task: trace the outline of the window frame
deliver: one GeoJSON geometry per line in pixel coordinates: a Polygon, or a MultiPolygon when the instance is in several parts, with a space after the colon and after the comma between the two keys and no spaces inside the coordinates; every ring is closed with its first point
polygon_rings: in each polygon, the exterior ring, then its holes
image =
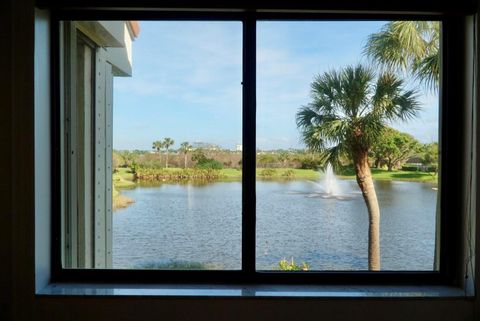
{"type": "Polygon", "coordinates": [[[460,252],[462,232],[461,215],[454,215],[463,211],[464,182],[466,178],[462,177],[464,168],[465,133],[452,134],[465,125],[464,115],[470,111],[463,103],[460,111],[454,107],[465,100],[462,86],[464,73],[456,71],[464,67],[463,55],[466,50],[463,46],[464,42],[458,35],[462,27],[463,15],[453,14],[395,13],[293,12],[237,12],[212,10],[200,11],[153,11],[149,10],[129,11],[66,9],[52,12],[52,159],[52,267],[52,282],[144,283],[188,283],[271,284],[381,284],[452,285],[458,283],[462,258],[460,252]],[[440,235],[440,258],[438,271],[315,271],[303,272],[257,271],[255,267],[256,207],[255,203],[256,79],[256,22],[264,20],[336,20],[340,21],[389,20],[438,20],[442,22],[441,42],[442,62],[440,89],[439,118],[440,170],[439,175],[440,229],[435,232],[440,235]],[[240,21],[243,26],[243,42],[242,137],[243,145],[242,158],[242,269],[238,271],[181,271],[159,270],[78,269],[62,268],[61,231],[63,192],[61,133],[62,101],[62,84],[64,84],[59,25],[65,20],[111,20],[240,21]],[[455,50],[460,47],[465,50],[455,50]]]}

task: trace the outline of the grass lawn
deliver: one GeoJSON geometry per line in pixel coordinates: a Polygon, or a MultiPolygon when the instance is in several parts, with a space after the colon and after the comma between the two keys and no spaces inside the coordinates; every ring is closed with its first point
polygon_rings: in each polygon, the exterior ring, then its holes
{"type": "Polygon", "coordinates": [[[135,201],[121,194],[117,189],[123,188],[127,188],[132,187],[136,185],[134,181],[133,182],[134,176],[130,171],[130,169],[126,168],[119,168],[117,172],[113,174],[113,182],[112,201],[112,205],[114,210],[126,207],[135,201]]]}
{"type": "MultiPolygon", "coordinates": [[[[264,177],[260,175],[264,168],[257,168],[256,173],[257,178],[276,179],[286,179],[284,178],[293,179],[312,179],[314,180],[319,178],[319,173],[316,171],[308,169],[279,168],[272,169],[274,173],[270,176],[264,177]],[[286,175],[287,171],[290,175],[287,177],[286,175]]],[[[241,179],[242,175],[242,171],[238,169],[232,169],[228,168],[226,169],[222,169],[221,172],[222,176],[228,179],[241,179]]]]}
{"type": "Polygon", "coordinates": [[[118,168],[116,173],[113,174],[113,181],[114,187],[119,188],[126,188],[135,186],[134,177],[133,173],[131,173],[129,168],[118,168]]]}
{"type": "MultiPolygon", "coordinates": [[[[372,173],[374,180],[392,180],[409,181],[420,182],[437,183],[438,177],[430,173],[406,171],[398,170],[390,172],[386,170],[372,168],[372,173]]],[[[346,175],[338,175],[339,178],[350,179],[355,179],[355,175],[353,172],[346,175]]]]}

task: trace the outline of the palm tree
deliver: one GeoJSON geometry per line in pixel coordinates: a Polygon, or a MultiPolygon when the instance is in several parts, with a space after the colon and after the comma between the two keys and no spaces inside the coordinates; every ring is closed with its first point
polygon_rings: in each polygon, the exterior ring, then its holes
{"type": "Polygon", "coordinates": [[[184,168],[188,167],[187,166],[187,153],[192,149],[192,145],[191,145],[187,142],[182,142],[180,146],[180,150],[184,155],[184,168]]]}
{"type": "Polygon", "coordinates": [[[298,111],[296,117],[297,125],[301,132],[304,143],[312,150],[320,152],[325,162],[329,162],[335,167],[340,166],[340,159],[346,157],[352,161],[355,169],[357,183],[361,191],[368,210],[369,222],[368,270],[380,270],[380,212],[369,164],[368,154],[371,148],[388,122],[399,120],[407,120],[415,116],[419,108],[415,91],[404,89],[403,82],[391,73],[382,73],[377,77],[371,69],[358,64],[358,66],[349,66],[339,71],[333,71],[317,76],[312,84],[312,94],[313,102],[298,111]]]}
{"type": "Polygon", "coordinates": [[[370,35],[364,49],[364,53],[375,62],[392,71],[401,71],[409,74],[432,89],[436,90],[439,82],[440,70],[439,42],[440,38],[440,23],[437,21],[393,21],[385,25],[380,32],[370,35]]]}
{"type": "Polygon", "coordinates": [[[159,153],[160,151],[163,147],[163,142],[159,141],[154,141],[152,144],[152,149],[156,151],[156,153],[159,153]]]}
{"type": "Polygon", "coordinates": [[[163,146],[166,150],[166,168],[168,168],[168,157],[169,147],[173,145],[174,144],[174,140],[168,137],[163,139],[163,146]]]}

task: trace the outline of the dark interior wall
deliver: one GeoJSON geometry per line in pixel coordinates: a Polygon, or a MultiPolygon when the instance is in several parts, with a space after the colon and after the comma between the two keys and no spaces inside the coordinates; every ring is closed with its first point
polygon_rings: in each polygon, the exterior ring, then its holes
{"type": "MultiPolygon", "coordinates": [[[[0,166],[6,174],[10,170],[12,162],[11,149],[11,120],[10,115],[13,98],[12,95],[12,81],[13,76],[12,59],[12,17],[11,12],[12,10],[10,1],[2,1],[0,4],[0,40],[2,44],[3,50],[0,50],[0,67],[2,71],[2,75],[0,78],[0,113],[3,117],[0,117],[0,166]]],[[[12,285],[11,268],[12,257],[11,252],[11,212],[12,214],[11,201],[10,176],[6,175],[0,182],[0,256],[2,264],[0,264],[0,320],[7,320],[11,319],[11,308],[10,308],[12,285]]]]}
{"type": "Polygon", "coordinates": [[[307,299],[295,298],[287,299],[257,298],[253,299],[211,298],[190,299],[158,298],[75,298],[49,299],[45,298],[37,301],[34,314],[37,321],[64,320],[138,321],[146,320],[231,321],[341,321],[345,320],[354,321],[446,321],[475,320],[473,312],[473,301],[440,299],[428,300],[405,300],[327,299],[307,299]]]}
{"type": "Polygon", "coordinates": [[[309,298],[273,299],[251,298],[158,298],[124,297],[119,298],[105,297],[35,297],[34,242],[34,137],[34,0],[1,0],[0,5],[0,38],[2,46],[0,50],[0,143],[0,167],[3,173],[0,183],[0,320],[46,320],[50,321],[65,320],[126,320],[227,320],[259,320],[263,321],[300,320],[476,320],[475,310],[479,310],[479,300],[462,298],[406,299],[385,298],[381,299],[319,299],[309,298]]]}
{"type": "Polygon", "coordinates": [[[0,3],[6,8],[1,10],[1,27],[2,44],[0,49],[2,70],[0,80],[1,114],[2,122],[1,131],[2,192],[0,196],[2,211],[0,215],[0,249],[1,253],[0,262],[0,284],[5,285],[6,292],[2,289],[0,296],[2,303],[6,308],[0,314],[6,313],[6,318],[1,320],[17,319],[29,320],[31,309],[27,308],[33,304],[34,260],[33,254],[34,190],[33,178],[34,160],[34,71],[34,1],[21,1],[7,0],[0,3]]]}

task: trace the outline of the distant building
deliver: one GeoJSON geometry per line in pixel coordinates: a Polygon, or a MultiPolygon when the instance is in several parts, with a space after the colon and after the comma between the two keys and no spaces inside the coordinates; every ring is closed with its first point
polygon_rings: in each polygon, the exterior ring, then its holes
{"type": "Polygon", "coordinates": [[[234,149],[238,152],[242,152],[243,150],[243,145],[241,144],[237,144],[236,147],[236,149],[234,149]]]}

